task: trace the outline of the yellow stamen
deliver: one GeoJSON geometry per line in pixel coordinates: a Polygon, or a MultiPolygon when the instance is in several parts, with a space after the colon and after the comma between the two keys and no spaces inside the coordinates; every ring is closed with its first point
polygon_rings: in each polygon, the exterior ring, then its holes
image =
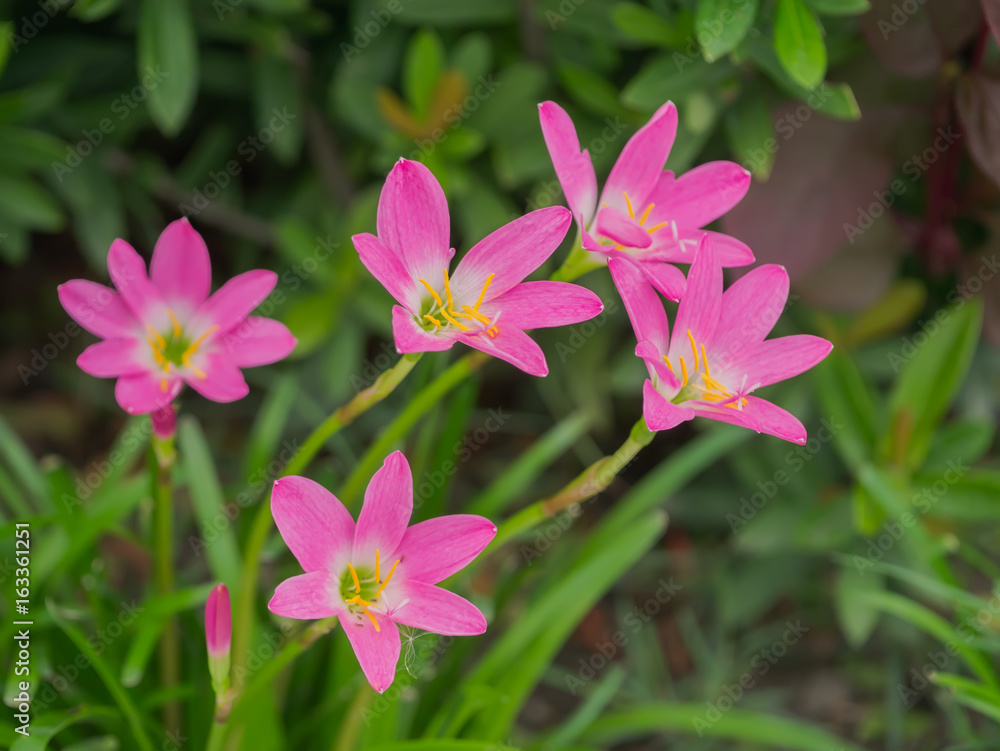
{"type": "Polygon", "coordinates": [[[380,554],[379,549],[376,549],[375,579],[377,584],[380,580],[380,554]]]}
{"type": "Polygon", "coordinates": [[[365,613],[374,627],[376,632],[380,632],[380,627],[374,615],[365,609],[365,613]]]}
{"type": "Polygon", "coordinates": [[[174,313],[167,307],[166,311],[172,322],[173,326],[173,334],[175,338],[180,338],[183,330],[181,325],[174,313]]]}
{"type": "Polygon", "coordinates": [[[667,356],[662,356],[662,358],[666,364],[671,373],[675,373],[670,362],[667,356]]]}
{"type": "Polygon", "coordinates": [[[494,278],[495,274],[490,274],[486,281],[477,301],[474,307],[477,312],[485,297],[485,295],[490,285],[494,278]]]}
{"type": "Polygon", "coordinates": [[[705,372],[705,377],[710,377],[710,371],[706,352],[704,344],[701,345],[702,360],[705,372]]]}
{"type": "Polygon", "coordinates": [[[213,325],[188,347],[182,355],[182,361],[185,360],[197,352],[198,349],[204,341],[207,338],[215,332],[220,327],[217,325],[213,325]]]}
{"type": "Polygon", "coordinates": [[[441,323],[433,316],[428,314],[424,314],[423,318],[428,320],[435,325],[435,329],[439,329],[441,327],[441,323]]]}
{"type": "Polygon", "coordinates": [[[435,301],[439,307],[444,307],[444,303],[439,295],[431,286],[428,282],[423,279],[418,279],[418,281],[424,285],[435,301]]]}
{"type": "Polygon", "coordinates": [[[460,329],[464,331],[471,331],[472,329],[462,324],[453,317],[446,309],[442,308],[439,312],[445,319],[460,329]]]}
{"type": "Polygon", "coordinates": [[[381,584],[376,594],[376,600],[380,596],[382,592],[389,583],[398,564],[400,560],[397,560],[393,565],[385,579],[381,584]]]}
{"type": "Polygon", "coordinates": [[[697,372],[699,368],[698,359],[698,353],[696,345],[692,334],[688,328],[687,333],[692,349],[694,358],[694,370],[697,372]]]}
{"type": "Polygon", "coordinates": [[[448,306],[447,306],[449,311],[453,311],[454,307],[454,303],[451,292],[448,271],[446,268],[444,271],[444,285],[448,306]]]}
{"type": "Polygon", "coordinates": [[[161,379],[160,383],[160,387],[162,392],[165,393],[168,391],[168,379],[164,377],[164,378],[161,379]]]}
{"type": "Polygon", "coordinates": [[[653,233],[670,223],[668,222],[663,222],[648,229],[647,232],[652,235],[653,233]]]}
{"type": "Polygon", "coordinates": [[[350,599],[343,601],[347,604],[357,604],[364,608],[370,607],[374,607],[374,604],[362,599],[360,595],[356,595],[350,599]]]}
{"type": "Polygon", "coordinates": [[[648,217],[656,204],[651,203],[647,208],[639,220],[639,224],[642,225],[648,217]]]}
{"type": "Polygon", "coordinates": [[[360,594],[361,588],[359,579],[356,571],[352,564],[348,563],[349,568],[354,584],[355,592],[360,594]]]}
{"type": "Polygon", "coordinates": [[[166,364],[166,359],[161,350],[154,339],[147,337],[147,341],[150,345],[154,358],[158,364],[162,366],[166,364]]]}
{"type": "Polygon", "coordinates": [[[682,371],[683,378],[682,383],[682,387],[686,385],[688,381],[688,373],[685,361],[682,355],[679,359],[682,371]]]}
{"type": "Polygon", "coordinates": [[[627,204],[630,218],[634,219],[635,217],[634,211],[631,202],[627,193],[623,191],[623,195],[627,204]]]}
{"type": "Polygon", "coordinates": [[[495,325],[486,330],[486,332],[491,338],[495,338],[499,334],[499,330],[497,325],[495,325]]]}
{"type": "Polygon", "coordinates": [[[490,318],[479,312],[475,309],[467,305],[463,305],[463,309],[468,317],[469,318],[485,324],[490,322],[490,318]]]}
{"type": "Polygon", "coordinates": [[[167,344],[165,340],[160,333],[156,331],[153,327],[148,324],[147,323],[146,327],[152,334],[161,350],[166,348],[167,344]]]}

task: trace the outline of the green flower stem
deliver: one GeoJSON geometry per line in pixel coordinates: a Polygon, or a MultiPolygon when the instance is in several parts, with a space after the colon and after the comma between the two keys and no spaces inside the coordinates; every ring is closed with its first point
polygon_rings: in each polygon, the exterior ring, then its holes
{"type": "Polygon", "coordinates": [[[591,271],[606,265],[606,261],[599,254],[583,249],[581,239],[578,234],[575,244],[561,266],[550,277],[550,281],[570,282],[591,271]]]}
{"type": "MultiPolygon", "coordinates": [[[[304,470],[330,437],[351,423],[360,415],[387,397],[406,377],[420,359],[421,353],[405,355],[391,368],[381,374],[371,386],[357,394],[353,399],[333,413],[308,436],[301,448],[285,467],[281,476],[295,475],[304,470]]],[[[234,622],[233,653],[236,667],[244,669],[253,622],[260,556],[272,527],[269,490],[255,516],[246,545],[240,581],[240,593],[237,603],[237,615],[234,622]]],[[[236,691],[240,689],[244,670],[236,670],[234,682],[236,691]]]]}
{"type": "Polygon", "coordinates": [[[580,475],[555,494],[522,510],[500,525],[496,536],[490,546],[491,551],[498,549],[505,543],[571,505],[589,499],[607,488],[615,478],[654,437],[655,433],[647,428],[644,419],[640,419],[631,429],[629,437],[613,454],[602,458],[583,471],[580,475]]]}
{"type": "MultiPolygon", "coordinates": [[[[174,587],[173,575],[172,472],[176,459],[173,436],[162,438],[153,436],[149,461],[153,468],[154,530],[155,581],[157,594],[162,597],[170,595],[174,587]]],[[[160,678],[163,688],[169,691],[180,684],[180,641],[177,620],[171,615],[166,621],[159,647],[160,678]]],[[[181,705],[177,699],[170,699],[164,706],[164,724],[167,731],[179,734],[181,722],[181,705]]]]}
{"type": "Polygon", "coordinates": [[[241,705],[267,687],[275,677],[323,636],[329,633],[338,624],[338,618],[335,616],[314,622],[289,639],[279,652],[258,671],[240,694],[235,696],[230,692],[217,697],[216,711],[206,751],[218,751],[222,749],[229,733],[229,717],[238,714],[241,705]]]}
{"type": "Polygon", "coordinates": [[[342,488],[339,498],[349,509],[361,494],[370,479],[395,443],[404,437],[415,424],[446,394],[461,383],[467,377],[489,359],[489,355],[476,351],[457,360],[416,395],[405,408],[383,431],[362,457],[342,488]]]}

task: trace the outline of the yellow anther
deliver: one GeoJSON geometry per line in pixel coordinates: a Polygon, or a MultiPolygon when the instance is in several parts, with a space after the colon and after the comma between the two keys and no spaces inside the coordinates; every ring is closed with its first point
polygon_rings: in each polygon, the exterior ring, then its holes
{"type": "Polygon", "coordinates": [[[174,313],[167,307],[166,311],[172,322],[173,328],[173,336],[178,339],[182,335],[183,329],[180,323],[174,313]]]}
{"type": "Polygon", "coordinates": [[[449,311],[453,311],[454,307],[454,304],[450,287],[450,282],[447,268],[444,271],[444,287],[448,305],[447,306],[449,311]]]}
{"type": "Polygon", "coordinates": [[[160,385],[161,391],[165,394],[168,390],[168,379],[164,377],[165,378],[161,378],[160,385]]]}
{"type": "Polygon", "coordinates": [[[398,564],[400,560],[397,560],[393,565],[390,570],[386,578],[381,584],[376,594],[376,600],[389,583],[398,564]]]}
{"type": "Polygon", "coordinates": [[[656,231],[669,224],[669,222],[662,222],[648,229],[647,231],[649,234],[653,234],[656,231]]]}
{"type": "Polygon", "coordinates": [[[424,314],[423,318],[430,321],[435,327],[435,329],[439,329],[442,324],[433,316],[428,314],[424,314]]]}
{"type": "Polygon", "coordinates": [[[703,365],[705,372],[705,377],[710,377],[710,373],[707,355],[705,350],[705,346],[703,343],[701,346],[702,359],[703,365]]]}
{"type": "Polygon", "coordinates": [[[465,331],[469,331],[473,330],[458,321],[446,310],[443,307],[439,312],[445,319],[454,325],[461,330],[465,331]]]}
{"type": "Polygon", "coordinates": [[[204,341],[216,331],[220,327],[217,325],[213,325],[189,346],[182,355],[182,360],[185,360],[197,352],[198,349],[204,341]]]}
{"type": "Polygon", "coordinates": [[[635,217],[634,211],[631,202],[627,193],[623,191],[623,195],[627,204],[630,218],[634,219],[635,217]]]}
{"type": "Polygon", "coordinates": [[[650,203],[646,209],[639,220],[639,224],[642,225],[646,220],[656,204],[650,203]]]}
{"type": "Polygon", "coordinates": [[[375,577],[376,584],[380,581],[380,554],[379,549],[376,549],[375,577]]]}
{"type": "Polygon", "coordinates": [[[670,362],[667,356],[662,356],[662,358],[667,366],[671,373],[675,373],[670,362]]]}
{"type": "Polygon", "coordinates": [[[490,274],[486,281],[477,301],[474,308],[477,312],[479,308],[484,300],[487,291],[490,285],[494,278],[495,274],[490,274]]]}
{"type": "Polygon", "coordinates": [[[683,379],[682,380],[682,387],[687,385],[688,379],[688,374],[686,364],[682,355],[679,359],[681,367],[683,379]]]}
{"type": "Polygon", "coordinates": [[[699,368],[698,353],[696,345],[692,334],[688,328],[687,333],[691,346],[693,354],[694,360],[694,370],[697,372],[699,368]]]}
{"type": "Polygon", "coordinates": [[[380,632],[380,627],[374,615],[365,609],[365,613],[374,627],[376,632],[380,632]]]}
{"type": "Polygon", "coordinates": [[[361,588],[359,579],[356,571],[352,564],[348,563],[349,568],[354,584],[355,592],[360,594],[361,588]]]}
{"type": "Polygon", "coordinates": [[[469,318],[485,324],[490,323],[490,318],[479,312],[475,309],[467,305],[463,305],[463,309],[469,318]]]}
{"type": "Polygon", "coordinates": [[[499,333],[499,329],[497,325],[495,325],[486,330],[486,332],[491,338],[495,338],[499,333]]]}

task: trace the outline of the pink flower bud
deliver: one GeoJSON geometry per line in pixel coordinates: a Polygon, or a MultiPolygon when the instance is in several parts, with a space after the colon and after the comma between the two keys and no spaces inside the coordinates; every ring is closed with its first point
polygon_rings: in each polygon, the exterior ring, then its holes
{"type": "Polygon", "coordinates": [[[229,679],[231,638],[231,614],[229,592],[225,584],[219,584],[211,590],[206,605],[206,638],[209,661],[209,667],[216,694],[229,688],[229,679]]]}
{"type": "Polygon", "coordinates": [[[172,439],[174,437],[176,425],[176,412],[173,404],[169,404],[152,412],[151,416],[153,431],[156,438],[163,441],[172,439]]]}

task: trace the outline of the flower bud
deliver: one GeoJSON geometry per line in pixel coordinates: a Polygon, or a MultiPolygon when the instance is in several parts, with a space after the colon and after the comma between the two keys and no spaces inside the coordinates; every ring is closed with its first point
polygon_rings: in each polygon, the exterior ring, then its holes
{"type": "Polygon", "coordinates": [[[206,638],[210,672],[214,691],[218,694],[228,691],[229,685],[231,635],[231,616],[229,592],[225,584],[219,584],[211,590],[206,605],[206,638]]]}

